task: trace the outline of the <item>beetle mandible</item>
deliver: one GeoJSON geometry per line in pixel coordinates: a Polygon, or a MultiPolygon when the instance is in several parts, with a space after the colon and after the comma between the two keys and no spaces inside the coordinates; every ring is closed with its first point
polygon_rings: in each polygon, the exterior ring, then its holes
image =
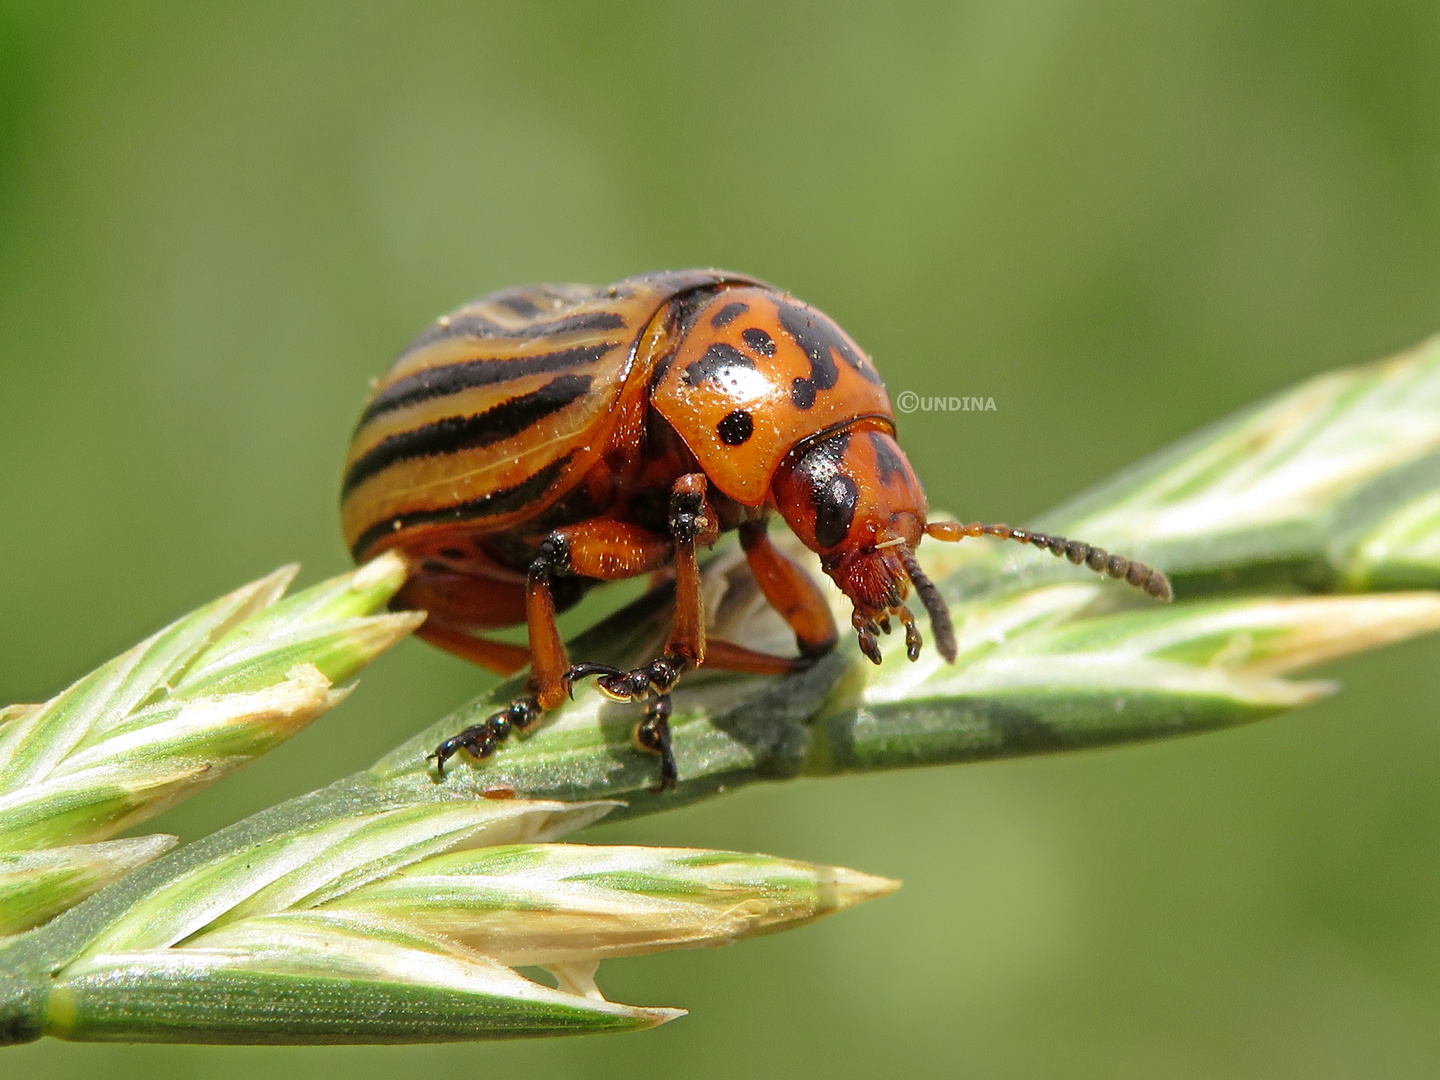
{"type": "Polygon", "coordinates": [[[342,482],[344,536],[357,562],[396,548],[413,569],[394,606],[428,611],[421,638],[503,675],[531,665],[525,692],[507,707],[438,746],[437,769],[461,749],[484,759],[514,730],[525,730],[566,698],[576,680],[592,676],[611,699],[648,702],[634,739],[660,756],[660,789],[677,781],[669,731],[670,693],[684,672],[702,664],[764,675],[796,671],[836,646],[837,629],[819,586],[766,538],[767,520],[778,513],[853,604],[852,624],[863,654],[879,663],[878,634],[899,620],[911,661],[919,657],[923,637],[905,601],[913,589],[927,612],[938,651],[953,663],[957,647],[947,605],[914,556],[923,537],[946,541],[984,535],[1030,543],[1169,600],[1172,588],[1162,572],[1080,542],[1006,526],[927,521],[927,497],[898,443],[892,405],[874,364],[846,333],[824,314],[757,279],[712,269],[646,274],[606,287],[536,285],[494,292],[441,318],[414,340],[376,387],[358,422],[342,482]],[[673,566],[677,594],[672,628],[661,655],[630,672],[569,659],[554,618],[596,583],[642,575],[673,566]],[[706,636],[697,552],[734,528],[762,593],[796,634],[798,657],[776,657],[706,636]],[[475,632],[528,623],[529,648],[488,640],[475,632]]]}

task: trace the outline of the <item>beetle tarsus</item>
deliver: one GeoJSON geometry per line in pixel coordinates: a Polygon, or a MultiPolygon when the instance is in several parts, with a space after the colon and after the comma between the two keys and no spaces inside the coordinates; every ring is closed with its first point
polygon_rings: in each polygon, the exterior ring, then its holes
{"type": "Polygon", "coordinates": [[[882,663],[883,657],[877,640],[876,625],[873,620],[861,622],[857,621],[856,626],[858,644],[863,654],[873,663],[877,665],[882,663]]]}
{"type": "Polygon", "coordinates": [[[668,651],[660,657],[629,671],[602,674],[597,680],[597,689],[613,700],[633,702],[649,698],[643,718],[634,729],[634,741],[642,750],[659,754],[661,758],[661,773],[658,787],[653,791],[660,792],[672,789],[678,780],[668,721],[672,710],[670,692],[677,684],[682,674],[692,666],[692,660],[681,654],[668,651]]]}
{"type": "Polygon", "coordinates": [[[614,700],[623,701],[639,701],[651,695],[666,695],[675,687],[680,677],[691,665],[690,659],[675,653],[667,653],[644,665],[628,671],[614,671],[597,679],[597,685],[602,693],[614,700]]]}
{"type": "Polygon", "coordinates": [[[634,741],[642,750],[659,754],[661,760],[660,783],[651,790],[657,793],[673,789],[678,781],[678,773],[673,753],[672,740],[668,721],[672,710],[671,697],[667,694],[661,694],[647,704],[644,717],[637,725],[634,732],[634,741]]]}
{"type": "Polygon", "coordinates": [[[583,679],[594,676],[613,677],[625,674],[622,670],[608,665],[588,663],[572,664],[563,676],[564,683],[567,693],[573,701],[574,694],[574,684],[583,679]]]}
{"type": "Polygon", "coordinates": [[[462,750],[479,760],[489,758],[513,732],[529,730],[545,712],[532,694],[514,700],[510,705],[488,717],[485,721],[467,728],[439,745],[434,752],[438,775],[443,780],[446,762],[462,750]]]}
{"type": "Polygon", "coordinates": [[[914,662],[918,660],[923,646],[923,638],[913,617],[908,608],[902,607],[900,616],[905,628],[907,657],[909,661],[914,662]]]}
{"type": "MultiPolygon", "coordinates": [[[[668,722],[672,710],[669,692],[692,663],[685,657],[675,653],[667,653],[629,672],[604,664],[586,663],[571,665],[565,676],[567,690],[577,680],[597,676],[597,686],[606,696],[616,700],[632,702],[650,698],[643,718],[636,726],[634,737],[638,747],[661,756],[661,771],[658,792],[675,787],[677,775],[668,722]]],[[[527,730],[539,720],[545,711],[532,693],[515,700],[511,705],[441,743],[433,753],[439,777],[443,779],[447,761],[463,751],[478,760],[488,759],[513,732],[527,730]]]]}

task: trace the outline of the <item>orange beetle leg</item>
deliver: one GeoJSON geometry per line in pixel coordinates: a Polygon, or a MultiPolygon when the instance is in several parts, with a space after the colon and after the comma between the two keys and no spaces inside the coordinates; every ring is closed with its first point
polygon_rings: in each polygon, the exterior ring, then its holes
{"type": "Polygon", "coordinates": [[[703,599],[695,548],[712,544],[718,535],[718,518],[705,500],[706,479],[700,472],[682,476],[673,484],[668,522],[676,577],[676,607],[674,621],[662,656],[626,673],[592,664],[570,669],[573,676],[598,675],[597,685],[604,694],[616,700],[635,701],[651,698],[643,719],[637,725],[633,737],[639,748],[659,754],[662,762],[658,791],[674,787],[677,776],[669,726],[670,706],[669,694],[685,671],[704,662],[706,650],[703,599]]]}
{"type": "Polygon", "coordinates": [[[555,609],[550,581],[556,550],[546,539],[528,573],[525,592],[525,607],[529,632],[531,671],[526,693],[501,710],[439,744],[434,754],[439,774],[443,777],[445,764],[451,757],[463,750],[480,759],[488,758],[515,730],[523,731],[534,725],[548,708],[552,708],[564,699],[568,690],[566,678],[570,667],[566,651],[555,622],[555,609]]]}
{"type": "Polygon", "coordinates": [[[541,709],[547,710],[558,706],[568,695],[565,675],[570,666],[567,652],[556,623],[556,613],[550,582],[550,568],[541,558],[530,569],[526,592],[526,609],[532,667],[529,685],[541,709]]]}
{"type": "Polygon", "coordinates": [[[531,672],[526,692],[507,707],[441,743],[434,754],[439,774],[443,777],[446,761],[462,750],[481,760],[488,757],[516,730],[525,730],[537,723],[545,711],[561,703],[568,694],[571,666],[556,623],[551,577],[558,570],[563,569],[564,547],[552,535],[542,543],[537,557],[529,568],[525,589],[525,610],[529,633],[531,672]]]}
{"type": "Polygon", "coordinates": [[[530,651],[523,646],[477,637],[460,630],[428,621],[415,634],[423,640],[444,650],[502,676],[513,674],[532,662],[530,651]]]}
{"type": "Polygon", "coordinates": [[[668,538],[628,522],[610,519],[594,519],[556,530],[549,534],[547,541],[563,549],[561,572],[603,580],[627,579],[657,570],[669,564],[673,545],[668,538]]]}
{"type": "MultiPolygon", "coordinates": [[[[598,519],[555,530],[546,536],[528,573],[525,597],[532,670],[526,693],[504,709],[441,744],[434,753],[441,773],[448,758],[463,750],[485,759],[515,730],[524,730],[567,697],[575,680],[600,675],[599,686],[609,697],[625,700],[664,696],[692,660],[668,646],[664,656],[630,673],[599,664],[571,664],[556,624],[551,582],[554,576],[573,575],[603,579],[628,578],[657,569],[668,563],[677,546],[670,540],[630,523],[608,519],[598,519]]],[[[656,749],[662,756],[662,786],[674,786],[674,764],[669,742],[668,707],[655,703],[637,729],[637,739],[645,749],[656,749]]],[[[709,528],[690,528],[689,548],[692,565],[695,538],[714,542],[714,516],[703,509],[703,475],[700,480],[701,517],[710,518],[709,528]]],[[[688,477],[678,482],[672,500],[671,529],[678,536],[686,533],[683,516],[677,533],[674,505],[691,505],[681,489],[688,477]]],[[[699,612],[698,570],[694,579],[694,611],[699,612]]]]}
{"type": "Polygon", "coordinates": [[[718,535],[718,523],[713,510],[705,500],[706,479],[703,473],[692,473],[678,478],[672,490],[670,527],[674,545],[674,561],[676,577],[676,614],[665,652],[683,657],[695,666],[704,663],[706,650],[702,587],[696,552],[697,545],[711,545],[718,535]]]}
{"type": "Polygon", "coordinates": [[[740,541],[755,579],[765,597],[795,633],[800,654],[808,660],[832,651],[838,639],[838,632],[833,616],[821,590],[803,567],[779,551],[770,541],[763,521],[740,526],[740,541]]]}
{"type": "MultiPolygon", "coordinates": [[[[670,562],[675,547],[669,539],[632,523],[613,519],[594,519],[552,531],[541,545],[541,557],[547,567],[547,575],[557,573],[604,580],[625,579],[656,570],[670,562]]],[[[620,670],[604,665],[585,663],[570,665],[567,658],[564,663],[550,666],[543,672],[537,670],[535,681],[539,701],[547,708],[555,707],[544,692],[555,686],[561,695],[569,695],[573,682],[592,675],[613,676],[620,674],[620,670]]],[[[564,652],[556,631],[553,648],[564,652]]],[[[531,622],[532,639],[536,632],[536,624],[531,622]]],[[[542,622],[540,631],[549,633],[542,622]]]]}
{"type": "Polygon", "coordinates": [[[805,669],[813,662],[805,658],[777,656],[759,651],[722,639],[710,638],[707,642],[705,667],[756,675],[789,675],[805,669]]]}

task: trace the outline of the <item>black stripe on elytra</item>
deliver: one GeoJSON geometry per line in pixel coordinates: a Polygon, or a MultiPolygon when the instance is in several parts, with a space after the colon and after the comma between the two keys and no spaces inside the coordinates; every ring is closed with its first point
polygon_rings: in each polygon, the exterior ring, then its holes
{"type": "Polygon", "coordinates": [[[468,389],[500,383],[528,376],[562,371],[592,363],[620,346],[621,342],[610,342],[530,356],[501,359],[481,359],[459,362],[423,370],[399,380],[374,396],[357,423],[357,430],[377,416],[439,397],[452,395],[468,389]]]}
{"type": "Polygon", "coordinates": [[[719,341],[711,345],[700,359],[687,365],[683,377],[688,386],[698,387],[708,378],[719,378],[719,373],[727,369],[741,367],[755,370],[756,365],[752,359],[733,346],[719,341]]]}
{"type": "Polygon", "coordinates": [[[480,498],[440,509],[413,511],[380,521],[363,532],[353,545],[352,554],[357,560],[380,538],[392,532],[419,525],[456,523],[509,513],[523,508],[542,496],[552,485],[574,456],[572,452],[545,467],[517,485],[492,492],[480,498]]]}
{"type": "Polygon", "coordinates": [[[892,478],[899,478],[903,484],[907,478],[905,464],[892,440],[881,433],[872,431],[868,433],[876,458],[879,474],[879,480],[882,486],[888,485],[892,478]]]}
{"type": "Polygon", "coordinates": [[[649,381],[649,390],[652,395],[668,371],[674,360],[675,354],[673,350],[666,353],[658,359],[649,381]]]}
{"type": "Polygon", "coordinates": [[[567,374],[558,377],[535,391],[515,397],[476,415],[450,417],[387,437],[357,459],[347,472],[342,487],[342,497],[370,477],[399,462],[490,446],[514,437],[544,418],[558,412],[589,392],[592,380],[588,375],[567,374]]]}
{"type": "Polygon", "coordinates": [[[443,323],[437,322],[428,327],[407,346],[401,358],[438,341],[458,338],[528,340],[573,333],[599,333],[624,329],[627,325],[623,316],[611,311],[594,311],[541,322],[536,322],[520,327],[507,327],[479,315],[452,315],[443,323]]]}
{"type": "Polygon", "coordinates": [[[794,379],[792,386],[792,402],[803,410],[813,407],[817,392],[831,389],[839,378],[832,352],[837,353],[861,376],[876,384],[881,382],[879,375],[847,340],[834,323],[820,313],[781,301],[778,306],[781,325],[807,355],[812,369],[809,379],[794,379]]]}
{"type": "Polygon", "coordinates": [[[736,301],[726,304],[712,316],[710,322],[712,327],[719,329],[727,325],[737,317],[750,309],[747,303],[736,301]]]}
{"type": "Polygon", "coordinates": [[[489,302],[499,305],[523,317],[532,317],[541,313],[541,308],[532,300],[522,293],[512,292],[492,297],[489,302]]]}

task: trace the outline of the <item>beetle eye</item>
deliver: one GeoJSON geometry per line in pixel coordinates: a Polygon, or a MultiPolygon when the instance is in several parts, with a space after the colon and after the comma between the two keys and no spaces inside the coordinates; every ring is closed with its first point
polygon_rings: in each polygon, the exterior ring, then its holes
{"type": "Polygon", "coordinates": [[[822,547],[829,548],[840,544],[849,535],[859,498],[859,489],[855,481],[847,475],[837,473],[828,480],[814,488],[811,497],[816,510],[815,529],[816,540],[822,547]]]}

